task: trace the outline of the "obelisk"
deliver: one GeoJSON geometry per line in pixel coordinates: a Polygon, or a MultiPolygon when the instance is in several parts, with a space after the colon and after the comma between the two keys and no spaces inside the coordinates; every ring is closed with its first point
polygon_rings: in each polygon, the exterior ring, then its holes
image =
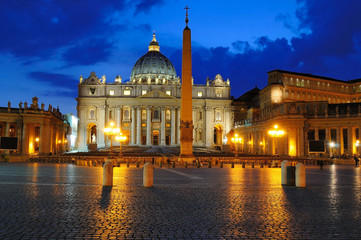
{"type": "Polygon", "coordinates": [[[192,67],[191,44],[191,31],[188,25],[188,8],[186,5],[186,26],[183,32],[183,42],[182,65],[182,88],[181,101],[180,136],[180,155],[179,157],[181,162],[192,163],[194,159],[193,152],[193,126],[192,113],[193,109],[192,104],[192,67]]]}

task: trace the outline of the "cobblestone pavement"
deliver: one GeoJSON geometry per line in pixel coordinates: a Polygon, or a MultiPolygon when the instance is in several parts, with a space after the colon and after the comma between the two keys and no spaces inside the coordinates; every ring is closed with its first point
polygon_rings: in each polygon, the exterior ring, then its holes
{"type": "Polygon", "coordinates": [[[280,168],[243,168],[239,165],[232,169],[228,165],[223,168],[154,168],[154,188],[142,188],[142,169],[134,167],[128,168],[124,165],[114,169],[114,186],[110,188],[102,188],[102,168],[85,167],[63,164],[38,164],[0,163],[0,239],[353,239],[361,239],[361,169],[350,166],[326,166],[322,171],[316,167],[307,167],[307,188],[281,187],[280,168]]]}

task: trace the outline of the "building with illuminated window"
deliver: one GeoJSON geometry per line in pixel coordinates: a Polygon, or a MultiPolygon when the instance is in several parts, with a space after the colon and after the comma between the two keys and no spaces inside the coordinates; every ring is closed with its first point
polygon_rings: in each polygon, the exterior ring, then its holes
{"type": "Polygon", "coordinates": [[[295,156],[315,156],[350,155],[359,154],[361,119],[361,79],[349,81],[344,81],[326,77],[280,70],[268,71],[268,85],[262,90],[254,89],[246,93],[234,101],[233,105],[236,109],[235,116],[235,131],[242,139],[241,148],[245,153],[260,154],[277,154],[295,156]]]}
{"type": "MultiPolygon", "coordinates": [[[[85,80],[81,75],[78,87],[77,108],[79,121],[78,134],[78,149],[85,152],[90,145],[100,148],[110,146],[110,139],[102,131],[113,121],[127,138],[126,144],[137,146],[180,146],[180,132],[181,80],[177,75],[174,67],[170,60],[160,52],[159,45],[154,34],[147,53],[137,60],[133,68],[128,82],[122,82],[121,76],[116,76],[114,81],[109,83],[104,75],[100,78],[93,72],[85,80]]],[[[233,127],[233,116],[230,92],[230,82],[217,75],[213,80],[207,79],[205,84],[193,84],[192,92],[193,100],[193,139],[194,146],[204,146],[209,147],[221,144],[226,135],[233,127]]]]}
{"type": "Polygon", "coordinates": [[[8,107],[0,107],[0,143],[1,153],[6,153],[13,156],[40,155],[46,155],[62,153],[68,150],[67,134],[69,129],[69,125],[64,119],[58,108],[53,108],[50,104],[46,111],[44,104],[38,105],[38,97],[34,97],[31,104],[20,102],[18,108],[11,107],[11,102],[8,102],[8,107]]]}

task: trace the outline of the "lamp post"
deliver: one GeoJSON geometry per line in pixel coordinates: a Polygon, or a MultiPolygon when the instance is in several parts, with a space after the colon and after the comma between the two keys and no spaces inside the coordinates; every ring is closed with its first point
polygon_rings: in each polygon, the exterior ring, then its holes
{"type": "Polygon", "coordinates": [[[271,137],[275,139],[275,155],[278,155],[278,148],[277,150],[278,146],[277,146],[278,144],[278,138],[282,137],[285,133],[283,130],[278,130],[278,126],[279,125],[275,124],[273,129],[268,131],[268,133],[271,137]]]}
{"type": "Polygon", "coordinates": [[[124,137],[121,131],[119,134],[119,136],[118,134],[115,138],[116,141],[119,141],[120,145],[119,151],[120,150],[119,156],[123,155],[122,154],[122,149],[121,151],[122,146],[122,142],[124,142],[127,138],[125,135],[124,137]]]}
{"type": "Polygon", "coordinates": [[[104,133],[109,136],[110,136],[111,144],[111,154],[113,151],[113,136],[118,134],[119,132],[120,134],[120,129],[115,127],[114,126],[114,122],[110,122],[109,127],[105,128],[104,129],[104,133]]]}
{"type": "Polygon", "coordinates": [[[238,157],[238,144],[241,143],[242,140],[241,137],[238,137],[238,134],[235,134],[235,137],[230,140],[235,144],[236,149],[236,153],[235,157],[238,157]]]}
{"type": "Polygon", "coordinates": [[[335,142],[331,141],[329,144],[330,150],[330,157],[333,157],[333,149],[334,149],[336,145],[335,142]]]}

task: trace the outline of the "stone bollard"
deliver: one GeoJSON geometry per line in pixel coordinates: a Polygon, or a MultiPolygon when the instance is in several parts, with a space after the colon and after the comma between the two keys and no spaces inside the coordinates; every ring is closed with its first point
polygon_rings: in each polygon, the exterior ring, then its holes
{"type": "Polygon", "coordinates": [[[261,163],[260,166],[260,168],[263,168],[263,163],[261,163]]]}
{"type": "Polygon", "coordinates": [[[175,161],[173,161],[172,164],[172,168],[175,168],[175,161]]]}
{"type": "Polygon", "coordinates": [[[221,161],[220,164],[220,168],[223,168],[223,161],[221,161]]]}
{"type": "Polygon", "coordinates": [[[152,187],[153,185],[153,167],[151,163],[148,162],[144,165],[143,170],[143,186],[146,187],[152,187]]]}
{"type": "Polygon", "coordinates": [[[287,185],[287,167],[290,166],[290,165],[289,161],[285,160],[281,163],[281,184],[283,185],[287,185]]]}
{"type": "Polygon", "coordinates": [[[272,167],[272,163],[271,162],[268,164],[268,168],[271,168],[272,167]]]}
{"type": "Polygon", "coordinates": [[[211,168],[212,166],[212,162],[210,161],[208,161],[208,168],[211,168]]]}
{"type": "Polygon", "coordinates": [[[298,187],[304,187],[306,186],[306,182],[305,167],[302,163],[298,163],[296,166],[296,171],[295,176],[296,174],[295,185],[298,187]]]}
{"type": "Polygon", "coordinates": [[[234,162],[232,160],[231,164],[231,168],[234,168],[234,162]]]}
{"type": "Polygon", "coordinates": [[[252,162],[252,168],[254,168],[254,162],[252,162]]]}
{"type": "Polygon", "coordinates": [[[109,159],[108,159],[103,166],[103,186],[112,186],[113,184],[113,165],[111,160],[109,159]]]}
{"type": "Polygon", "coordinates": [[[245,162],[242,162],[242,168],[245,168],[245,162]]]}
{"type": "Polygon", "coordinates": [[[188,166],[188,163],[186,161],[185,163],[185,168],[189,167],[188,166]]]}
{"type": "Polygon", "coordinates": [[[141,162],[137,161],[136,167],[139,168],[140,164],[140,163],[141,162]]]}
{"type": "Polygon", "coordinates": [[[88,166],[91,167],[92,165],[92,161],[88,161],[88,166]]]}
{"type": "Polygon", "coordinates": [[[161,169],[163,164],[162,160],[160,160],[159,165],[159,166],[161,169]]]}

